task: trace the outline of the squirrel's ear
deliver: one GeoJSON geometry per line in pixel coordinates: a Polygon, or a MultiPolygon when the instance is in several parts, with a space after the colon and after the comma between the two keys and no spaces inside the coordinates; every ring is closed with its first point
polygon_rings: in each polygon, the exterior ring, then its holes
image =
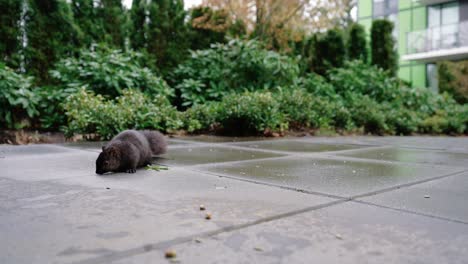
{"type": "Polygon", "coordinates": [[[117,158],[119,155],[119,149],[113,146],[109,147],[107,150],[107,154],[108,152],[109,156],[117,158]]]}

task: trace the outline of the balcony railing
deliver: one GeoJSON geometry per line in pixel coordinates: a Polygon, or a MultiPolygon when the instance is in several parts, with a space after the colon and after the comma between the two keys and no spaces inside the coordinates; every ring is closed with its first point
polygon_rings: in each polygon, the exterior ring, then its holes
{"type": "Polygon", "coordinates": [[[432,27],[424,30],[416,31],[407,33],[407,54],[422,53],[468,46],[468,21],[463,21],[463,22],[436,27],[432,27]]]}

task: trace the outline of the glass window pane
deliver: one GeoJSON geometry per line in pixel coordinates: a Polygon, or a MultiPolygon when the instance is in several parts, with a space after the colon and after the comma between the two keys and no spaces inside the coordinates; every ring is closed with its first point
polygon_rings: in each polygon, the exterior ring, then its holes
{"type": "Polygon", "coordinates": [[[439,26],[441,22],[440,19],[440,6],[430,6],[428,9],[428,16],[429,14],[428,21],[428,26],[430,27],[439,26]]]}
{"type": "Polygon", "coordinates": [[[385,1],[383,0],[374,0],[373,3],[373,16],[381,16],[385,14],[385,1]]]}
{"type": "Polygon", "coordinates": [[[448,24],[450,25],[445,25],[441,27],[442,32],[441,33],[442,44],[442,48],[450,48],[455,47],[457,43],[458,29],[458,24],[448,24]]]}
{"type": "Polygon", "coordinates": [[[460,22],[459,21],[459,9],[458,4],[459,3],[456,2],[452,3],[446,4],[442,6],[442,19],[441,24],[444,25],[452,24],[460,22]]]}
{"type": "Polygon", "coordinates": [[[426,67],[427,75],[427,82],[430,90],[436,93],[438,92],[438,85],[437,70],[437,66],[434,64],[427,64],[427,69],[426,67]]]}
{"type": "Polygon", "coordinates": [[[388,2],[387,4],[388,8],[387,13],[396,13],[398,10],[398,0],[387,0],[388,2]]]}

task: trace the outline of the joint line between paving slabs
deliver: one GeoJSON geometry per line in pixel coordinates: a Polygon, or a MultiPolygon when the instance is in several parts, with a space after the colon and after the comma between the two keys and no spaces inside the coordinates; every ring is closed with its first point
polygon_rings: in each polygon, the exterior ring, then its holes
{"type": "Polygon", "coordinates": [[[416,181],[402,184],[386,188],[371,192],[354,196],[350,197],[351,200],[355,200],[361,198],[375,195],[395,190],[420,184],[445,178],[462,174],[468,171],[468,170],[463,170],[459,171],[443,175],[426,179],[416,181]]]}
{"type": "Polygon", "coordinates": [[[73,262],[73,264],[88,264],[107,263],[118,260],[156,250],[164,250],[173,245],[186,243],[191,241],[195,238],[205,238],[217,235],[222,233],[235,231],[257,225],[277,220],[320,209],[344,203],[349,201],[349,199],[342,199],[326,203],[309,207],[268,217],[263,218],[243,224],[234,225],[211,231],[204,232],[188,236],[180,237],[171,240],[150,244],[146,244],[142,246],[122,251],[118,251],[110,254],[77,262],[73,262]]]}
{"type": "Polygon", "coordinates": [[[440,220],[457,223],[460,224],[468,225],[468,222],[466,222],[459,220],[443,217],[414,211],[398,208],[391,207],[389,206],[381,205],[374,203],[358,200],[351,200],[351,202],[373,206],[381,208],[400,212],[407,213],[415,215],[427,217],[440,220]]]}
{"type": "Polygon", "coordinates": [[[278,188],[281,189],[293,191],[303,193],[315,195],[330,198],[344,200],[351,200],[351,198],[339,196],[331,194],[324,193],[297,188],[296,187],[286,186],[276,184],[248,179],[232,176],[230,175],[220,174],[204,171],[194,169],[190,168],[186,168],[203,174],[204,174],[212,176],[220,177],[229,179],[234,180],[251,183],[265,186],[278,188]]]}

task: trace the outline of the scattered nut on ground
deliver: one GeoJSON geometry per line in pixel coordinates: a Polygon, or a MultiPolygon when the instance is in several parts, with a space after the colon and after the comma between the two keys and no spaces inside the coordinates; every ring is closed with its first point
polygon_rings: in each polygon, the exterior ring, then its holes
{"type": "Polygon", "coordinates": [[[168,258],[175,258],[176,256],[176,252],[173,250],[167,250],[165,253],[165,257],[168,258]]]}
{"type": "Polygon", "coordinates": [[[210,220],[212,216],[212,214],[211,213],[207,213],[205,217],[205,219],[210,220]]]}
{"type": "Polygon", "coordinates": [[[200,210],[203,211],[206,209],[204,205],[200,205],[200,210]]]}

